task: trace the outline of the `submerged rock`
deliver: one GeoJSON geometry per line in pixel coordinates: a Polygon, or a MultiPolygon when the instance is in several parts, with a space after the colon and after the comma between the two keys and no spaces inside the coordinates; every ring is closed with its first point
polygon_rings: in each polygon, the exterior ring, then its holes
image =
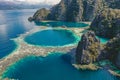
{"type": "Polygon", "coordinates": [[[76,50],[76,62],[79,64],[89,64],[93,62],[97,61],[99,54],[100,56],[101,51],[100,42],[96,37],[94,33],[95,32],[90,31],[84,34],[83,35],[81,41],[80,41],[76,50]]]}
{"type": "Polygon", "coordinates": [[[91,27],[92,30],[95,31],[96,34],[100,36],[111,38],[115,37],[120,31],[120,10],[118,9],[106,9],[104,10],[98,15],[96,17],[93,21],[90,27],[91,27]]]}

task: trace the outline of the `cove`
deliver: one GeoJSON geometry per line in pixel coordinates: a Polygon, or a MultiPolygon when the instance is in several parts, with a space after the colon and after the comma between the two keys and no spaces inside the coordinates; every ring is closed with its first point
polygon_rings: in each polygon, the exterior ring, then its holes
{"type": "Polygon", "coordinates": [[[70,22],[56,21],[50,21],[46,22],[35,22],[36,25],[43,26],[56,27],[64,26],[69,27],[76,27],[80,28],[89,26],[90,25],[80,22],[81,23],[74,22],[70,22]]]}
{"type": "Polygon", "coordinates": [[[69,30],[57,29],[49,29],[41,31],[40,31],[27,36],[27,38],[26,36],[24,40],[28,43],[33,45],[46,46],[63,46],[71,44],[76,43],[78,42],[78,38],[73,32],[69,30]]]}
{"type": "Polygon", "coordinates": [[[52,53],[45,57],[41,57],[31,56],[26,57],[16,62],[16,63],[9,67],[8,68],[3,75],[3,78],[7,78],[6,77],[14,79],[23,80],[119,80],[114,76],[113,76],[106,71],[107,70],[103,70],[101,69],[96,71],[84,70],[78,70],[72,66],[70,62],[68,62],[68,59],[71,59],[67,57],[69,56],[63,56],[67,54],[56,53],[52,53]]]}

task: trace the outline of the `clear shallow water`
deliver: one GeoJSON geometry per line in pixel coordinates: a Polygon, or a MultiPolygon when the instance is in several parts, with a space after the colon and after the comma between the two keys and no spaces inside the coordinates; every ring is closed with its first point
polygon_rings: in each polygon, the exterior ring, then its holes
{"type": "Polygon", "coordinates": [[[107,43],[110,39],[97,36],[96,37],[101,40],[99,41],[103,44],[107,43]]]}
{"type": "MultiPolygon", "coordinates": [[[[69,59],[71,58],[65,58],[64,56],[64,60],[61,54],[56,54],[58,55],[50,55],[45,58],[41,57],[34,57],[36,56],[27,57],[17,62],[17,63],[10,67],[8,69],[4,76],[5,77],[13,78],[17,78],[21,80],[117,80],[115,79],[117,78],[111,75],[106,71],[105,70],[91,71],[88,70],[84,71],[80,71],[80,72],[73,67],[69,62],[69,59]]],[[[27,19],[28,17],[33,15],[36,10],[5,10],[7,11],[0,10],[0,58],[2,58],[7,55],[11,52],[16,48],[16,45],[14,41],[10,39],[20,36],[18,35],[28,31],[33,28],[37,26],[32,23],[29,23],[27,19]]],[[[59,26],[64,26],[62,25],[73,27],[80,27],[80,25],[71,23],[70,24],[66,23],[67,24],[60,23],[62,22],[57,23],[53,22],[55,23],[45,23],[46,26],[54,26],[52,27],[59,26]],[[52,24],[54,25],[51,25],[52,24]]],[[[85,26],[82,25],[84,28],[86,25],[85,26]]],[[[118,80],[120,80],[120,79],[117,79],[118,80]]],[[[54,37],[53,35],[52,37],[54,37]]],[[[103,41],[104,43],[104,40],[103,41]]]]}
{"type": "Polygon", "coordinates": [[[16,49],[17,45],[16,44],[13,40],[10,39],[15,38],[19,36],[19,34],[21,34],[35,27],[36,26],[32,23],[29,23],[27,19],[28,19],[28,17],[33,15],[36,10],[32,10],[33,9],[29,10],[0,10],[0,58],[2,58],[9,54],[10,53],[15,49],[16,49]]]}
{"type": "Polygon", "coordinates": [[[22,80],[120,80],[110,74],[105,70],[101,70],[103,69],[95,71],[83,70],[83,71],[81,70],[79,71],[72,66],[69,61],[71,59],[70,56],[66,56],[62,54],[58,53],[54,53],[56,54],[51,54],[44,58],[45,57],[40,57],[30,56],[23,59],[19,61],[7,69],[8,70],[4,73],[3,78],[8,77],[8,78],[12,78],[22,80]]]}
{"type": "MultiPolygon", "coordinates": [[[[19,35],[28,31],[31,29],[32,29],[37,26],[38,25],[36,25],[33,23],[28,22],[28,17],[32,16],[36,11],[37,10],[28,9],[30,10],[0,10],[0,58],[2,58],[6,56],[12,52],[12,51],[16,49],[17,46],[13,40],[10,40],[17,37],[19,36],[19,35]]],[[[80,24],[75,23],[59,22],[55,23],[57,22],[48,22],[48,23],[44,23],[43,26],[48,26],[48,24],[50,24],[49,26],[54,26],[52,27],[59,26],[64,26],[62,25],[69,26],[74,26],[79,27],[83,26],[83,27],[87,25],[88,24],[84,24],[78,23],[80,24]]]]}
{"type": "Polygon", "coordinates": [[[76,27],[80,28],[88,26],[88,24],[82,23],[69,22],[55,21],[51,21],[47,22],[36,22],[35,21],[36,25],[43,26],[54,27],[58,27],[62,26],[65,27],[63,26],[70,27],[76,27]]]}
{"type": "Polygon", "coordinates": [[[78,36],[75,35],[72,31],[60,29],[61,30],[53,29],[47,29],[49,30],[45,30],[34,33],[28,36],[24,39],[27,43],[35,45],[46,46],[61,46],[68,45],[73,43],[78,42],[78,36]]]}

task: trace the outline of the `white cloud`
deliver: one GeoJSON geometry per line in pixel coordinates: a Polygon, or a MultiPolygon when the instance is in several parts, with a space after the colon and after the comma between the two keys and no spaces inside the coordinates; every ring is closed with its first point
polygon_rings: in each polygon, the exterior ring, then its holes
{"type": "MultiPolygon", "coordinates": [[[[60,0],[4,0],[5,1],[10,1],[17,2],[21,1],[19,2],[25,2],[33,4],[39,3],[48,4],[56,4],[60,2],[60,0]]],[[[1,0],[0,1],[3,1],[3,0],[1,0]]]]}

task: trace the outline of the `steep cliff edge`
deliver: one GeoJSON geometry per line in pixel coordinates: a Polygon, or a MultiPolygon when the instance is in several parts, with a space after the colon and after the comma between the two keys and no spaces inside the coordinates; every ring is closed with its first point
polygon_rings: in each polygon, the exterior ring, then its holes
{"type": "Polygon", "coordinates": [[[45,8],[43,8],[38,10],[37,11],[33,16],[34,17],[29,17],[28,20],[31,21],[39,21],[48,19],[48,17],[50,12],[51,11],[45,8]]]}
{"type": "Polygon", "coordinates": [[[40,19],[38,20],[39,17],[41,17],[41,15],[36,15],[37,14],[41,14],[41,10],[37,11],[33,17],[34,19],[35,20],[39,21],[44,20],[52,20],[67,21],[77,22],[82,21],[92,21],[95,17],[98,14],[103,10],[106,8],[109,8],[120,9],[120,5],[119,7],[120,3],[119,4],[120,0],[61,0],[60,3],[52,7],[49,11],[47,10],[45,11],[50,12],[49,15],[47,13],[46,16],[47,18],[40,19]],[[34,16],[35,16],[37,17],[35,19],[34,16]]]}
{"type": "Polygon", "coordinates": [[[101,52],[100,42],[96,37],[94,33],[95,32],[88,31],[90,32],[88,32],[84,34],[83,35],[80,42],[79,43],[76,50],[76,63],[79,64],[84,64],[82,65],[86,64],[89,64],[94,62],[97,61],[98,58],[101,52]]]}
{"type": "MultiPolygon", "coordinates": [[[[48,18],[44,20],[52,20],[67,21],[77,22],[82,21],[89,21],[93,20],[96,15],[104,8],[104,1],[102,0],[60,0],[62,1],[58,4],[54,6],[50,9],[50,14],[45,16],[48,18]]],[[[38,11],[35,13],[40,14],[40,12],[38,11]]],[[[41,15],[35,15],[38,17],[41,15]]],[[[34,19],[34,16],[33,17],[34,19]]],[[[36,18],[35,19],[36,21],[36,18]]]]}
{"type": "MultiPolygon", "coordinates": [[[[90,31],[84,34],[83,35],[80,42],[79,43],[76,50],[75,61],[76,59],[76,64],[74,64],[75,67],[79,69],[89,69],[94,70],[98,69],[100,65],[94,65],[94,62],[98,63],[99,64],[100,64],[99,61],[108,60],[114,64],[115,66],[116,67],[120,69],[120,32],[116,37],[112,38],[109,42],[108,40],[108,43],[103,45],[101,44],[100,43],[100,42],[96,37],[94,33],[95,32],[90,31]]],[[[107,65],[107,69],[108,68],[112,69],[111,65],[107,65]]]]}
{"type": "Polygon", "coordinates": [[[96,16],[92,23],[90,27],[91,27],[91,28],[97,35],[105,37],[112,38],[116,36],[120,31],[120,10],[118,9],[106,9],[104,10],[100,13],[100,14],[96,16]]]}
{"type": "Polygon", "coordinates": [[[107,56],[106,58],[113,62],[119,69],[120,67],[120,34],[117,35],[117,36],[112,39],[106,44],[104,49],[105,53],[107,56]]]}

